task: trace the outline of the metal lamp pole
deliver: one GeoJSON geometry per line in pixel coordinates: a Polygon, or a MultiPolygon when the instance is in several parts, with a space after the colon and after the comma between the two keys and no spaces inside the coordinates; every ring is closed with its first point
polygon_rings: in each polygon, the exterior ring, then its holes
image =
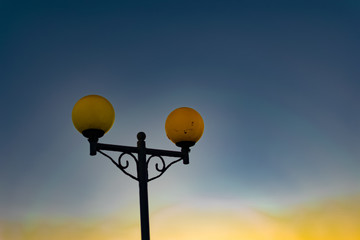
{"type": "Polygon", "coordinates": [[[98,152],[108,158],[122,171],[127,175],[139,182],[140,213],[141,227],[141,240],[150,240],[149,216],[148,197],[148,182],[160,177],[170,166],[182,160],[184,164],[189,164],[189,158],[190,146],[194,145],[194,142],[179,142],[177,145],[181,147],[181,151],[171,151],[146,148],[145,140],[146,136],[144,132],[139,132],[137,135],[137,147],[135,147],[98,143],[98,136],[100,136],[98,130],[92,129],[84,133],[84,136],[88,137],[90,144],[90,155],[94,156],[98,152]],[[130,156],[136,162],[137,176],[135,176],[127,171],[129,164],[128,159],[122,164],[122,158],[126,155],[130,156]],[[149,178],[148,171],[149,162],[154,158],[159,158],[160,162],[155,164],[155,169],[157,172],[156,176],[149,178]],[[113,151],[121,153],[117,161],[102,151],[113,151]],[[179,158],[167,164],[166,163],[163,157],[175,157],[179,158]]]}

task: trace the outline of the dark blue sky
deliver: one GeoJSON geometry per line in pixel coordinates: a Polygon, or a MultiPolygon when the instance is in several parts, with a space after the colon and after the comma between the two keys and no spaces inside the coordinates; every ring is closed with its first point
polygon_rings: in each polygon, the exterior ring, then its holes
{"type": "Polygon", "coordinates": [[[166,138],[164,128],[165,117],[175,108],[185,106],[193,107],[202,114],[205,122],[205,134],[193,150],[189,167],[177,166],[151,186],[152,199],[159,204],[195,197],[240,199],[260,207],[271,208],[332,196],[357,194],[360,189],[359,161],[360,127],[359,93],[360,87],[360,6],[357,1],[319,2],[289,1],[70,1],[33,1],[29,2],[1,1],[0,6],[0,63],[2,126],[0,181],[0,217],[21,217],[25,215],[78,214],[94,214],[105,213],[123,201],[120,205],[137,200],[135,184],[120,173],[100,156],[95,156],[96,161],[88,156],[87,142],[74,129],[71,122],[71,110],[77,100],[87,94],[99,94],[111,100],[116,112],[116,120],[113,128],[101,141],[135,146],[137,131],[146,131],[148,144],[152,147],[176,149],[166,138]]]}

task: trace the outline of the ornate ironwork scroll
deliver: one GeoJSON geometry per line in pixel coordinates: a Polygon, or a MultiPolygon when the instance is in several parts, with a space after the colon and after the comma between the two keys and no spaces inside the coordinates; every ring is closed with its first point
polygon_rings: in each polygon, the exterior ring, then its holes
{"type": "MultiPolygon", "coordinates": [[[[120,170],[128,176],[135,180],[139,181],[139,177],[137,177],[131,174],[128,170],[129,165],[129,160],[124,160],[123,157],[127,155],[128,156],[129,156],[134,160],[136,164],[136,169],[138,173],[138,167],[139,161],[135,155],[133,153],[129,152],[122,152],[119,157],[117,162],[110,156],[102,151],[98,149],[97,151],[112,161],[113,164],[117,166],[120,170]]],[[[148,178],[148,182],[158,178],[164,174],[167,169],[168,169],[174,164],[184,159],[182,157],[167,164],[166,163],[162,155],[153,154],[155,155],[150,155],[146,161],[146,166],[149,167],[149,164],[152,159],[158,159],[158,160],[155,164],[155,169],[157,172],[155,176],[153,177],[148,178]]]]}
{"type": "Polygon", "coordinates": [[[137,168],[138,161],[137,159],[132,153],[124,152],[120,155],[117,162],[111,157],[105,153],[100,150],[96,150],[100,153],[110,159],[113,163],[115,165],[123,172],[128,176],[138,181],[138,178],[134,176],[126,170],[129,166],[129,162],[127,159],[123,165],[122,160],[122,159],[124,155],[128,155],[132,157],[134,160],[136,164],[136,170],[137,168]]]}
{"type": "Polygon", "coordinates": [[[172,162],[167,165],[166,165],[165,161],[163,157],[159,155],[151,155],[147,160],[147,164],[149,167],[149,161],[150,163],[151,159],[156,158],[160,159],[160,166],[159,163],[155,163],[155,168],[157,172],[158,170],[158,175],[157,175],[153,177],[148,179],[148,183],[149,182],[160,177],[162,175],[163,175],[166,170],[172,165],[182,160],[182,158],[180,158],[172,162]]]}

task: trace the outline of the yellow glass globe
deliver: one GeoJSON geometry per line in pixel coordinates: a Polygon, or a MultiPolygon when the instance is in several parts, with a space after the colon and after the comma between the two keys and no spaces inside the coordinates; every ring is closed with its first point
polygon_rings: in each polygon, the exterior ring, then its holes
{"type": "Polygon", "coordinates": [[[115,118],[115,112],[111,103],[105,98],[101,96],[97,95],[89,95],[80,99],[75,105],[72,111],[72,120],[75,127],[79,132],[84,134],[84,131],[89,130],[98,130],[101,132],[106,133],[112,126],[114,122],[115,118]]]}
{"type": "Polygon", "coordinates": [[[188,146],[194,145],[201,137],[203,133],[204,128],[204,124],[203,120],[201,116],[198,112],[191,108],[186,107],[182,107],[174,110],[169,115],[166,120],[165,125],[165,129],[167,137],[178,146],[182,146],[182,143],[187,143],[188,146]]]}

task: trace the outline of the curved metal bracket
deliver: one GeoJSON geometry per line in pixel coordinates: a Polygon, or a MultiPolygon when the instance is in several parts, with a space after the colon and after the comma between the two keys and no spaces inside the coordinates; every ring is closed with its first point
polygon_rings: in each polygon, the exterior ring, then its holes
{"type": "Polygon", "coordinates": [[[100,150],[96,150],[100,153],[110,159],[113,163],[115,165],[124,173],[128,176],[138,181],[140,180],[125,170],[129,167],[129,162],[130,161],[126,160],[124,166],[121,162],[123,156],[126,155],[130,155],[134,160],[136,164],[136,166],[138,165],[138,161],[137,159],[132,153],[124,152],[120,155],[117,162],[111,157],[105,153],[100,150]]]}
{"type": "Polygon", "coordinates": [[[159,155],[153,155],[149,157],[147,161],[147,166],[148,166],[151,159],[156,158],[160,159],[161,166],[159,163],[155,163],[155,168],[159,173],[159,174],[153,177],[148,179],[148,183],[149,182],[160,177],[160,176],[164,174],[167,169],[172,165],[184,159],[182,158],[180,158],[172,162],[167,165],[166,165],[165,161],[163,157],[159,155]]]}

